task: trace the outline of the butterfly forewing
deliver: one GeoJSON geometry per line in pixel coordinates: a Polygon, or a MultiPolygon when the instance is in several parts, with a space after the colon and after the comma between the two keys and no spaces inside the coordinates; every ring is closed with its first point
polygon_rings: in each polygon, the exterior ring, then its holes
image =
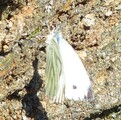
{"type": "Polygon", "coordinates": [[[74,100],[82,100],[86,97],[88,97],[88,92],[91,85],[90,80],[87,73],[85,68],[84,67],[84,66],[79,57],[72,47],[71,46],[65,39],[61,39],[61,41],[59,45],[61,55],[64,68],[65,82],[65,97],[71,100],[73,99],[74,100]]]}
{"type": "Polygon", "coordinates": [[[47,59],[46,62],[46,68],[45,73],[46,77],[45,75],[46,79],[45,84],[46,94],[50,96],[52,99],[57,94],[59,86],[59,79],[61,74],[62,68],[62,62],[60,53],[58,45],[56,41],[57,40],[53,38],[53,41],[52,39],[50,44],[49,44],[47,48],[46,59],[47,59]]]}

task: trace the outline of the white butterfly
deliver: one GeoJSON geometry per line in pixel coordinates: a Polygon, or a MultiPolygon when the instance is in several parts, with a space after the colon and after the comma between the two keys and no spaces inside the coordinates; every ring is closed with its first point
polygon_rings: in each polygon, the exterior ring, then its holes
{"type": "Polygon", "coordinates": [[[79,57],[72,47],[71,46],[62,36],[60,32],[59,33],[57,29],[56,31],[53,30],[47,37],[47,42],[46,40],[47,45],[46,54],[46,66],[45,75],[46,79],[45,84],[46,94],[52,98],[54,102],[60,103],[63,102],[65,97],[68,99],[79,100],[83,100],[83,99],[92,97],[91,92],[91,83],[86,71],[79,57]]]}

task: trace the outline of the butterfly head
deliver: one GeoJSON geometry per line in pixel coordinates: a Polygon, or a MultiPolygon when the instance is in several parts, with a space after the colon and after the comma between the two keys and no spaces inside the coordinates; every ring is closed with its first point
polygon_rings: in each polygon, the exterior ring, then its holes
{"type": "Polygon", "coordinates": [[[49,33],[51,34],[47,35],[47,39],[46,42],[48,45],[53,41],[51,40],[55,40],[59,45],[59,41],[60,42],[62,38],[62,34],[61,33],[58,29],[54,29],[49,33]]]}

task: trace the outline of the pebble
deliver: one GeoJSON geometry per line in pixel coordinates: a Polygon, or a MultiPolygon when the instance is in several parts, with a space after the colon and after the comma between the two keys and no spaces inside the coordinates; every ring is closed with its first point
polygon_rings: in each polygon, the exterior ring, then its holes
{"type": "Polygon", "coordinates": [[[121,4],[120,4],[114,9],[118,10],[121,10],[121,4]]]}
{"type": "Polygon", "coordinates": [[[109,10],[108,11],[107,10],[105,14],[107,17],[112,15],[113,12],[109,10]]]}
{"type": "Polygon", "coordinates": [[[95,23],[95,19],[94,14],[87,14],[82,20],[83,25],[87,27],[90,27],[94,25],[95,23]]]}

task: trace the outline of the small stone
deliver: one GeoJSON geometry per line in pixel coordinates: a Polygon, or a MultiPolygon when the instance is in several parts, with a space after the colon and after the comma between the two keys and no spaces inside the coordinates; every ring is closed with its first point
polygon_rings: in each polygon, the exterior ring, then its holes
{"type": "Polygon", "coordinates": [[[121,4],[120,4],[114,9],[118,10],[121,10],[121,4]]]}
{"type": "Polygon", "coordinates": [[[78,51],[80,52],[78,53],[80,57],[80,58],[84,60],[87,56],[87,54],[85,50],[80,50],[82,51],[78,51]]]}
{"type": "Polygon", "coordinates": [[[108,5],[114,2],[114,0],[105,0],[105,5],[108,5]]]}
{"type": "Polygon", "coordinates": [[[101,108],[100,104],[96,104],[95,107],[97,110],[101,108]]]}
{"type": "Polygon", "coordinates": [[[9,29],[12,28],[13,24],[11,21],[7,21],[7,26],[5,27],[9,29]]]}
{"type": "Polygon", "coordinates": [[[0,102],[4,97],[4,95],[2,94],[0,94],[0,102]]]}
{"type": "Polygon", "coordinates": [[[107,16],[107,17],[112,15],[113,12],[109,10],[104,14],[107,16]]]}
{"type": "Polygon", "coordinates": [[[90,27],[94,25],[95,23],[95,21],[94,14],[87,14],[82,20],[83,25],[87,27],[90,27]]]}
{"type": "Polygon", "coordinates": [[[112,116],[112,118],[116,118],[117,117],[116,113],[114,113],[110,116],[112,116]]]}
{"type": "Polygon", "coordinates": [[[8,45],[4,45],[3,48],[5,51],[8,50],[9,46],[8,45]]]}

